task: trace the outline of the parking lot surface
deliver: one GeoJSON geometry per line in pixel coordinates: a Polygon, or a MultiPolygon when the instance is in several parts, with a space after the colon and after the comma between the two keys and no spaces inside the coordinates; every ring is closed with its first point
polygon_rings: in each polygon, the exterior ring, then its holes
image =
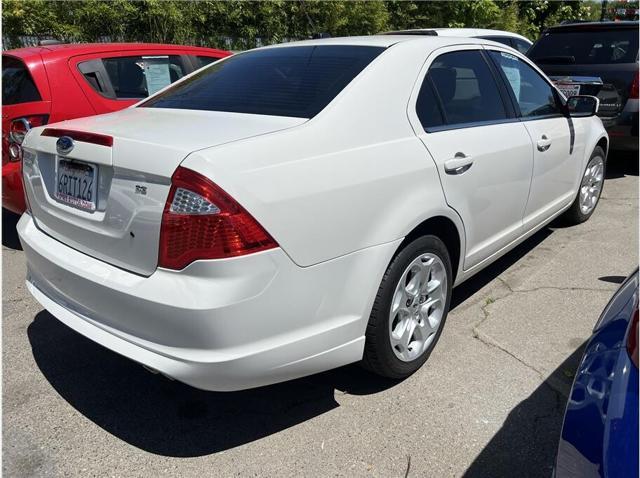
{"type": "Polygon", "coordinates": [[[287,383],[244,392],[218,393],[200,391],[151,373],[73,332],[41,308],[26,291],[24,258],[11,227],[15,218],[3,216],[3,470],[6,476],[416,476],[550,476],[568,391],[585,343],[598,316],[622,279],[638,265],[638,159],[612,155],[602,198],[592,218],[580,226],[565,228],[553,223],[493,265],[454,291],[453,303],[443,335],[425,367],[401,383],[381,380],[354,365],[287,383]]]}

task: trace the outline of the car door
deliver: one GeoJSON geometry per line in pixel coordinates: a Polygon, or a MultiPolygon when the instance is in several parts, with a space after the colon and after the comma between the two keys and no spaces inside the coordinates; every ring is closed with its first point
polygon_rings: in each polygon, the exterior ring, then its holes
{"type": "Polygon", "coordinates": [[[576,183],[580,173],[582,153],[585,147],[575,137],[582,138],[581,132],[574,129],[574,123],[565,113],[560,96],[555,88],[548,80],[526,61],[507,51],[501,51],[490,47],[489,54],[509,86],[509,92],[534,145],[534,162],[531,188],[524,218],[524,228],[528,229],[537,225],[555,214],[574,199],[576,183]]]}
{"type": "Polygon", "coordinates": [[[119,110],[136,103],[179,79],[194,70],[186,56],[174,50],[159,50],[130,50],[102,52],[72,57],[69,62],[72,73],[82,88],[85,94],[98,113],[105,113],[119,110]]]}
{"type": "Polygon", "coordinates": [[[533,157],[531,140],[524,125],[518,120],[508,98],[506,88],[480,46],[458,46],[437,50],[428,59],[419,82],[421,86],[414,93],[409,111],[410,120],[432,159],[436,163],[447,202],[463,219],[467,246],[464,259],[464,270],[477,265],[519,237],[522,232],[522,221],[530,186],[533,157]]]}

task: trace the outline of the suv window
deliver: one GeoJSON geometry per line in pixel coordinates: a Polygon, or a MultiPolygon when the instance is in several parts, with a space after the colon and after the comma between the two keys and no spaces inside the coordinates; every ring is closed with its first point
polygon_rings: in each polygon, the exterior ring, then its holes
{"type": "MultiPolygon", "coordinates": [[[[117,99],[138,99],[145,98],[183,77],[186,73],[181,57],[177,55],[150,55],[148,56],[138,56],[103,58],[103,64],[117,99]]],[[[84,73],[85,77],[91,86],[99,92],[101,91],[91,73],[84,73]]]]}
{"type": "Polygon", "coordinates": [[[471,50],[446,53],[439,56],[429,68],[428,75],[433,82],[443,110],[445,123],[450,125],[507,119],[507,114],[494,77],[480,51],[471,50]]]}
{"type": "Polygon", "coordinates": [[[3,55],[2,60],[2,103],[5,105],[10,105],[29,102],[40,101],[41,97],[35,84],[27,68],[23,62],[15,58],[3,55]]]}
{"type": "Polygon", "coordinates": [[[637,29],[629,29],[570,31],[554,31],[544,34],[532,48],[528,56],[537,63],[542,64],[597,64],[630,63],[637,61],[638,49],[638,33],[637,29]]]}
{"type": "Polygon", "coordinates": [[[548,83],[538,72],[514,55],[505,52],[491,51],[490,56],[504,74],[523,117],[529,118],[534,117],[561,114],[561,110],[555,95],[555,88],[548,83]]]}
{"type": "Polygon", "coordinates": [[[196,73],[188,79],[140,105],[146,107],[152,107],[220,111],[267,115],[311,118],[327,106],[339,92],[357,76],[366,66],[385,49],[380,47],[324,45],[320,46],[296,46],[271,48],[246,52],[230,57],[196,73]]]}

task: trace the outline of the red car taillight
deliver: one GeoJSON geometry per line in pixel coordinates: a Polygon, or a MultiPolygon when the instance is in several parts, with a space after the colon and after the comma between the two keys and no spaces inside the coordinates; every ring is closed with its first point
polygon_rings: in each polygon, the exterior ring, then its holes
{"type": "Polygon", "coordinates": [[[277,247],[277,243],[248,212],[224,191],[204,176],[186,168],[179,167],[173,175],[171,188],[163,213],[160,235],[159,260],[159,267],[180,270],[197,259],[218,259],[243,255],[277,247]]]}
{"type": "Polygon", "coordinates": [[[47,124],[48,119],[48,115],[32,115],[30,116],[17,118],[11,121],[9,133],[9,161],[20,161],[22,156],[22,143],[27,133],[31,128],[47,124]]]}
{"type": "Polygon", "coordinates": [[[637,300],[635,303],[633,315],[631,321],[630,327],[628,332],[627,345],[627,349],[630,356],[634,364],[638,367],[639,365],[639,348],[638,325],[639,316],[638,305],[637,300]]]}
{"type": "Polygon", "coordinates": [[[640,72],[636,72],[638,73],[634,74],[634,78],[630,89],[629,95],[629,99],[638,99],[639,97],[639,88],[640,72]]]}

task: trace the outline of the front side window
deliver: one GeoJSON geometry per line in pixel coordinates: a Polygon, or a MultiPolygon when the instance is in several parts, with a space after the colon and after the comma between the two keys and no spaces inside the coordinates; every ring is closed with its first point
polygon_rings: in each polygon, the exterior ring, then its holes
{"type": "Polygon", "coordinates": [[[385,49],[380,47],[335,45],[278,47],[251,51],[233,56],[216,63],[196,73],[187,79],[141,105],[143,107],[168,108],[231,112],[266,115],[311,118],[323,109],[375,58],[385,49]]]}
{"type": "Polygon", "coordinates": [[[527,118],[561,114],[561,110],[555,95],[555,89],[537,72],[530,66],[515,56],[506,52],[490,51],[491,57],[503,72],[521,112],[522,117],[527,118]]]}
{"type": "MultiPolygon", "coordinates": [[[[150,55],[148,56],[138,56],[103,58],[102,61],[116,98],[121,99],[141,99],[151,95],[183,77],[186,73],[180,55],[150,55]]],[[[90,73],[84,73],[85,77],[94,89],[100,91],[95,80],[90,73]]]]}
{"type": "Polygon", "coordinates": [[[10,105],[38,101],[42,100],[40,94],[27,68],[24,63],[16,58],[6,56],[2,56],[2,103],[5,105],[10,105]]]}
{"type": "Polygon", "coordinates": [[[433,83],[444,114],[445,124],[451,125],[501,120],[506,119],[507,114],[494,77],[480,51],[474,50],[446,53],[438,57],[429,68],[428,75],[433,83]]]}

